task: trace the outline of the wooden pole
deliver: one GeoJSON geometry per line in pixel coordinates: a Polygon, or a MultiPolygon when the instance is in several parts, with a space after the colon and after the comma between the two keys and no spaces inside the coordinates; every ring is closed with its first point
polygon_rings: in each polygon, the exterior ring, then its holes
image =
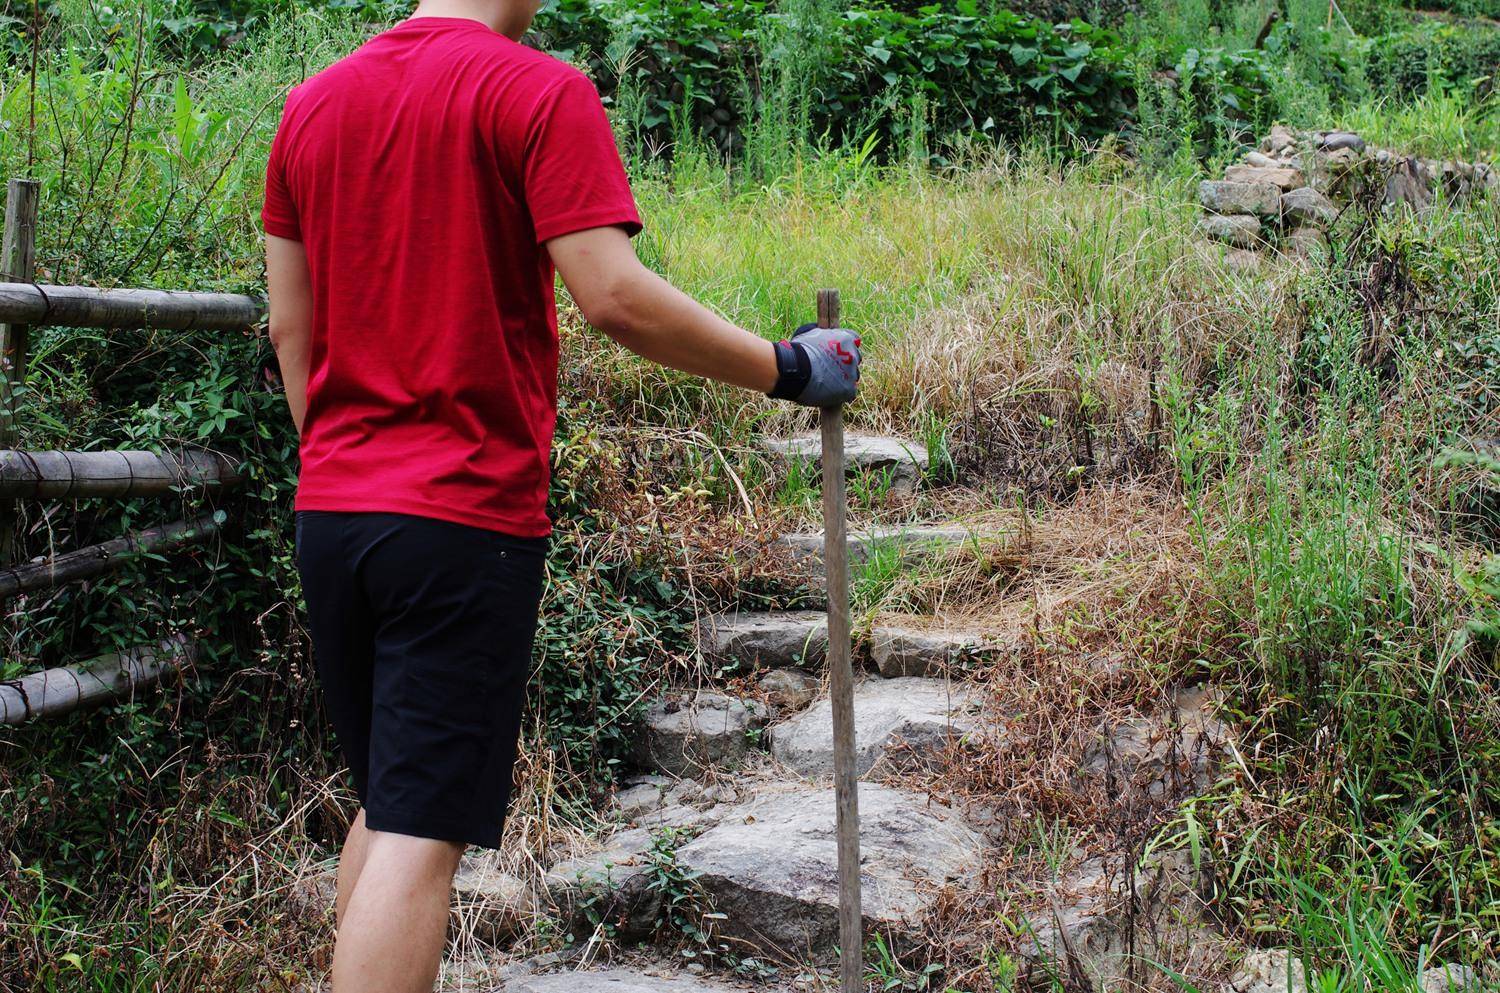
{"type": "Polygon", "coordinates": [[[54,716],[87,706],[112,701],[157,684],[166,673],[176,670],[194,657],[194,646],[180,637],[156,648],[141,647],[107,655],[83,664],[49,669],[0,684],[0,725],[14,725],[37,717],[54,716]]]}
{"type": "Polygon", "coordinates": [[[46,325],[98,328],[151,328],[173,330],[215,330],[232,332],[248,330],[265,317],[265,304],[260,298],[236,294],[138,289],[101,289],[90,286],[19,284],[0,284],[0,321],[22,321],[34,326],[46,325]]]}
{"type": "Polygon", "coordinates": [[[136,554],[157,552],[200,542],[216,534],[227,516],[222,510],[190,520],[146,529],[98,544],[58,555],[47,560],[9,568],[0,568],[0,597],[49,588],[112,571],[136,554]]]}
{"type": "Polygon", "coordinates": [[[166,496],[190,487],[232,487],[242,481],[234,464],[222,455],[202,450],[187,449],[177,452],[119,451],[83,452],[51,451],[0,451],[0,498],[56,499],[61,498],[166,496]]]}
{"type": "MultiPolygon", "coordinates": [[[[0,233],[0,285],[11,282],[26,284],[35,278],[35,239],[40,183],[29,179],[12,179],[8,182],[3,229],[0,233]]],[[[15,394],[24,382],[29,329],[25,323],[9,322],[0,317],[0,448],[12,448],[16,442],[15,394]]],[[[0,564],[9,563],[14,557],[16,518],[14,505],[0,505],[0,564]]]]}
{"type": "MultiPolygon", "coordinates": [[[[859,993],[863,988],[860,853],[852,677],[843,410],[838,406],[820,411],[824,525],[824,560],[827,586],[828,658],[834,746],[834,774],[839,885],[841,993],[859,993]]],[[[841,305],[839,292],[831,288],[817,291],[818,326],[828,328],[839,326],[841,305]]]]}

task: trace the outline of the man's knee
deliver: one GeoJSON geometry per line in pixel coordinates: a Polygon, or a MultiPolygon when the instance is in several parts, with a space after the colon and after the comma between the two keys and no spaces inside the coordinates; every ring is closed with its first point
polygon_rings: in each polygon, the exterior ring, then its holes
{"type": "Polygon", "coordinates": [[[451,878],[456,871],[466,846],[459,843],[372,830],[366,828],[366,864],[378,863],[384,868],[399,868],[416,875],[451,878]]]}

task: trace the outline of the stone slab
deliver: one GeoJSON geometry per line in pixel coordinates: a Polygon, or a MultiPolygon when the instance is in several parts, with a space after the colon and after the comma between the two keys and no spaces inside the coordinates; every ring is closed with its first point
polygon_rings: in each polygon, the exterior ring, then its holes
{"type": "Polygon", "coordinates": [[[1198,229],[1205,237],[1242,249],[1256,248],[1262,245],[1261,226],[1257,218],[1246,215],[1230,215],[1208,214],[1198,219],[1198,229]]]}
{"type": "MultiPolygon", "coordinates": [[[[677,851],[678,866],[694,874],[714,912],[725,915],[719,922],[722,933],[772,954],[800,957],[827,953],[838,939],[838,897],[834,791],[829,786],[792,788],[764,795],[725,816],[719,823],[677,851]]],[[[916,928],[947,886],[963,886],[977,878],[982,864],[983,840],[955,812],[923,795],[877,785],[864,785],[860,791],[862,909],[867,928],[898,933],[916,928]]]]}
{"type": "Polygon", "coordinates": [[[1275,165],[1269,166],[1246,165],[1230,165],[1225,172],[1225,180],[1230,182],[1247,183],[1268,183],[1276,187],[1281,191],[1288,191],[1305,185],[1305,178],[1301,170],[1295,167],[1275,165]]]}
{"type": "Polygon", "coordinates": [[[1299,226],[1326,227],[1338,217],[1338,209],[1325,195],[1310,187],[1303,187],[1283,194],[1280,201],[1282,221],[1290,226],[1299,226]]]}
{"type": "Polygon", "coordinates": [[[713,768],[732,769],[742,764],[751,750],[750,732],[764,726],[769,716],[764,705],[754,700],[744,700],[721,693],[701,690],[694,692],[673,691],[665,694],[648,707],[643,718],[636,756],[640,763],[672,776],[691,776],[713,768]]]}
{"type": "Polygon", "coordinates": [[[784,668],[815,668],[826,659],[828,637],[826,614],[819,611],[782,611],[778,612],[740,612],[710,616],[700,620],[698,636],[699,648],[706,659],[719,666],[747,669],[784,668]]]}
{"type": "Polygon", "coordinates": [[[490,944],[498,944],[517,932],[532,918],[536,910],[536,899],[530,887],[524,880],[499,868],[492,853],[474,852],[464,856],[453,882],[453,908],[461,928],[490,944]]]}
{"type": "MultiPolygon", "coordinates": [[[[956,524],[937,525],[885,526],[848,531],[847,552],[851,566],[858,565],[881,553],[896,554],[905,559],[941,553],[945,549],[969,542],[982,541],[994,535],[956,524]]],[[[778,546],[789,552],[795,565],[807,575],[819,577],[823,576],[825,536],[822,532],[784,534],[778,540],[778,546]]]]}
{"type": "Polygon", "coordinates": [[[649,973],[631,969],[615,968],[595,970],[571,970],[511,978],[497,993],[743,993],[743,987],[730,985],[712,978],[664,971],[649,973]]]}
{"type": "MultiPolygon", "coordinates": [[[[928,467],[928,454],[922,442],[902,437],[846,432],[844,448],[846,470],[851,473],[865,471],[890,473],[893,488],[909,488],[917,484],[928,467]]],[[[762,449],[788,460],[800,459],[818,463],[821,457],[821,433],[811,432],[782,439],[769,438],[761,440],[762,449]]]]}
{"type": "MultiPolygon", "coordinates": [[[[953,741],[976,730],[980,696],[971,686],[938,679],[903,677],[891,679],[866,679],[854,687],[855,755],[857,772],[863,777],[884,761],[918,761],[933,758],[953,741]]],[[[833,771],[833,741],[831,703],[826,697],[799,714],[773,726],[770,731],[772,754],[781,762],[806,777],[831,778],[833,771]]]]}
{"type": "Polygon", "coordinates": [[[757,682],[758,688],[766,694],[768,702],[780,711],[790,712],[799,711],[811,704],[818,694],[821,684],[820,680],[808,673],[793,669],[775,669],[761,676],[757,682]]]}
{"type": "Polygon", "coordinates": [[[1007,641],[999,636],[966,630],[911,627],[888,623],[878,623],[871,628],[869,639],[870,656],[881,675],[888,678],[942,675],[970,661],[1017,651],[1022,647],[1019,639],[1007,641]]]}
{"type": "Polygon", "coordinates": [[[1236,182],[1225,180],[1203,180],[1198,186],[1199,203],[1206,209],[1218,215],[1252,215],[1268,217],[1276,216],[1282,191],[1280,187],[1271,182],[1236,182]]]}

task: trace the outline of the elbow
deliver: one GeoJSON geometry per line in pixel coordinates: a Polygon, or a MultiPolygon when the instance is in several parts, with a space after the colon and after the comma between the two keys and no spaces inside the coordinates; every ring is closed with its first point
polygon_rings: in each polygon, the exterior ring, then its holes
{"type": "Polygon", "coordinates": [[[587,301],[579,302],[585,318],[591,326],[628,348],[638,336],[642,324],[633,281],[627,278],[610,280],[596,288],[587,301]]]}
{"type": "Polygon", "coordinates": [[[295,350],[299,348],[306,336],[300,328],[284,320],[278,320],[273,317],[268,324],[268,336],[274,351],[280,356],[289,349],[295,350]]]}

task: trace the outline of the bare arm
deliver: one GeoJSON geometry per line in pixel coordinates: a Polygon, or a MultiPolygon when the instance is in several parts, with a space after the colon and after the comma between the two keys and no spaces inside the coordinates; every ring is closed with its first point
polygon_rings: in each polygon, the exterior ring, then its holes
{"type": "Polygon", "coordinates": [[[589,323],[638,355],[664,366],[767,393],[775,386],[778,373],[774,344],[721,318],[639,263],[626,232],[616,226],[590,229],[552,239],[545,244],[559,273],[589,323]]]}
{"type": "Polygon", "coordinates": [[[312,317],[311,281],[303,243],[267,234],[266,238],[267,274],[269,301],[269,335],[277,356],[290,412],[300,436],[305,415],[312,317]]]}

